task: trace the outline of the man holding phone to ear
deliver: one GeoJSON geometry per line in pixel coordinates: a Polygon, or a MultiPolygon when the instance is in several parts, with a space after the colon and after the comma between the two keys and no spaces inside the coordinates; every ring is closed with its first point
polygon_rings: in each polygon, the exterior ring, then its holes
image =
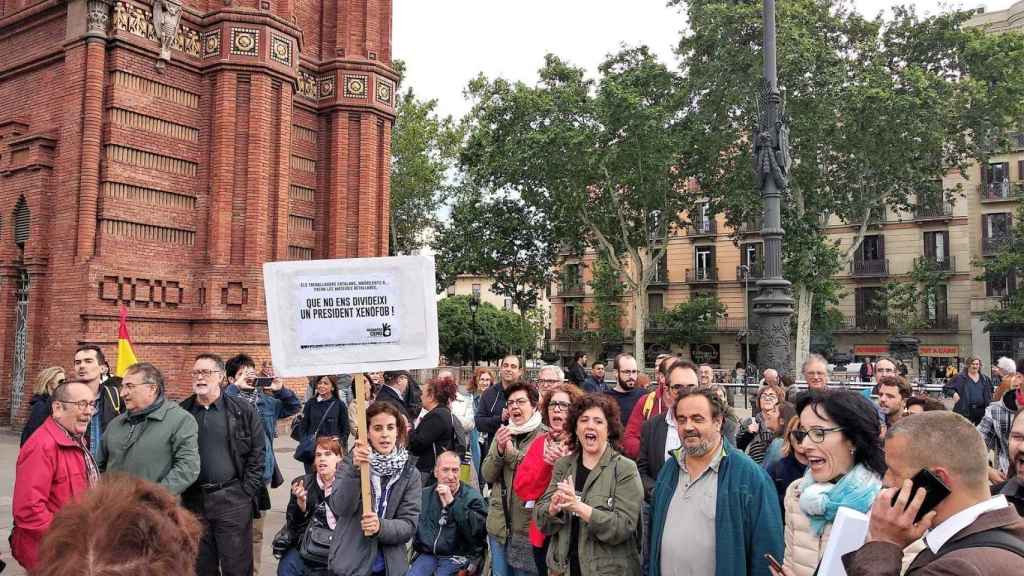
{"type": "Polygon", "coordinates": [[[955,413],[935,411],[904,417],[887,432],[885,443],[887,471],[884,481],[888,488],[878,495],[871,510],[867,541],[860,549],[842,557],[848,576],[899,576],[904,547],[923,537],[927,547],[915,559],[905,573],[909,576],[998,576],[1024,573],[1024,521],[1002,495],[991,497],[987,475],[987,453],[982,437],[968,420],[955,413]],[[929,474],[934,477],[924,484],[934,492],[949,492],[944,498],[928,498],[931,508],[915,523],[929,490],[912,490],[929,474]]]}

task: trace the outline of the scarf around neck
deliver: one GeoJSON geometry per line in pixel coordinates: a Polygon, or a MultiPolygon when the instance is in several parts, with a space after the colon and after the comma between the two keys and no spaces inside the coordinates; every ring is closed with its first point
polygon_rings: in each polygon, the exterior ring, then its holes
{"type": "Polygon", "coordinates": [[[129,411],[127,418],[129,424],[136,425],[142,422],[151,414],[160,408],[165,403],[165,397],[161,393],[151,405],[143,409],[136,411],[129,411]]]}
{"type": "Polygon", "coordinates": [[[99,474],[98,467],[83,435],[73,434],[63,426],[58,421],[54,420],[54,422],[57,426],[75,446],[83,452],[83,457],[86,467],[88,483],[89,487],[93,487],[99,482],[99,474]]]}
{"type": "Polygon", "coordinates": [[[541,414],[535,410],[531,417],[521,425],[517,426],[510,422],[507,427],[511,434],[514,436],[531,433],[539,427],[542,423],[541,414]]]}
{"type": "Polygon", "coordinates": [[[394,476],[402,471],[408,459],[408,453],[404,447],[398,447],[389,454],[381,454],[375,450],[371,449],[370,456],[370,466],[373,474],[382,477],[389,477],[394,476]]]}
{"type": "Polygon", "coordinates": [[[799,508],[809,519],[814,536],[821,536],[827,526],[833,522],[839,507],[847,507],[866,514],[882,486],[880,478],[874,473],[861,464],[857,464],[836,483],[818,483],[814,481],[809,467],[800,483],[799,508]]]}

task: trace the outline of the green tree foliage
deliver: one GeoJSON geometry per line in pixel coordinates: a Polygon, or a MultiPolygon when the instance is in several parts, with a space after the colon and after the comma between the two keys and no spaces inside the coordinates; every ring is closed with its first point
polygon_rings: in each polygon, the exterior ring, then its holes
{"type": "Polygon", "coordinates": [[[476,348],[476,359],[481,362],[499,360],[507,353],[525,351],[532,352],[536,347],[538,335],[533,324],[519,315],[509,311],[501,310],[486,302],[480,304],[477,311],[475,325],[469,304],[470,296],[455,296],[442,299],[438,303],[438,324],[440,352],[453,362],[467,364],[471,361],[473,354],[474,339],[476,348]]]}
{"type": "Polygon", "coordinates": [[[613,343],[622,342],[624,335],[621,324],[622,316],[621,304],[624,291],[624,286],[620,279],[618,273],[605,257],[601,256],[593,263],[592,278],[589,283],[593,291],[593,305],[586,315],[591,322],[596,324],[596,329],[588,331],[585,338],[591,343],[603,346],[613,343]]]}
{"type": "Polygon", "coordinates": [[[452,284],[459,274],[475,274],[493,278],[492,292],[511,299],[523,318],[536,307],[541,291],[554,279],[557,250],[551,226],[544,211],[512,195],[485,195],[467,183],[463,183],[462,192],[458,194],[449,219],[439,227],[433,243],[437,265],[439,291],[452,284]]]}
{"type": "Polygon", "coordinates": [[[1024,329],[1024,290],[1020,284],[1024,279],[1024,196],[1020,196],[1015,216],[1015,220],[1011,234],[1005,238],[1000,248],[994,256],[982,260],[976,263],[982,267],[983,272],[978,280],[1002,283],[1009,277],[1015,281],[1016,289],[1001,299],[1000,305],[984,313],[982,317],[987,324],[986,330],[999,329],[1024,329]]]}
{"type": "Polygon", "coordinates": [[[647,314],[647,288],[657,267],[651,265],[664,255],[667,234],[680,223],[678,215],[691,204],[677,157],[685,135],[678,76],[657,61],[647,48],[624,48],[601,64],[597,81],[586,78],[583,70],[548,54],[536,86],[480,77],[470,83],[468,92],[475,102],[469,117],[469,136],[461,158],[463,166],[478,180],[496,189],[515,189],[526,203],[547,215],[558,238],[588,245],[604,256],[623,279],[634,306],[634,351],[642,365],[647,314]]]}
{"type": "Polygon", "coordinates": [[[939,269],[932,261],[925,259],[918,259],[908,279],[901,281],[891,281],[886,284],[877,309],[874,313],[893,336],[912,335],[918,330],[929,327],[932,322],[926,309],[930,302],[935,302],[937,293],[941,287],[948,282],[948,272],[939,269]]]}
{"type": "Polygon", "coordinates": [[[437,100],[418,100],[411,87],[398,96],[395,122],[392,132],[390,190],[390,251],[391,255],[412,253],[425,245],[424,231],[438,225],[437,213],[447,195],[448,189],[446,182],[447,172],[453,167],[462,134],[450,117],[439,118],[436,112],[437,100]]]}
{"type": "Polygon", "coordinates": [[[702,343],[706,341],[710,330],[715,327],[719,318],[723,317],[727,308],[715,296],[699,296],[679,304],[672,309],[657,315],[652,320],[652,327],[657,329],[651,331],[651,339],[667,346],[674,345],[682,347],[688,344],[702,343]]]}
{"type": "MultiPolygon", "coordinates": [[[[783,200],[784,264],[786,277],[794,283],[798,304],[797,364],[807,351],[813,300],[838,269],[846,264],[860,244],[870,222],[886,208],[911,211],[919,196],[956,198],[960,190],[940,190],[936,183],[951,169],[965,170],[969,163],[1005,141],[1006,129],[1024,115],[1024,43],[1018,34],[989,35],[962,26],[971,13],[959,11],[922,18],[909,9],[896,7],[891,20],[867,19],[851,11],[845,1],[789,0],[778,3],[778,61],[780,82],[789,116],[793,163],[789,188],[783,200]],[[841,247],[831,243],[822,228],[831,215],[856,228],[853,243],[841,247]]],[[[697,135],[684,155],[684,166],[699,180],[701,187],[734,224],[760,217],[760,198],[754,182],[749,137],[756,125],[755,100],[762,77],[762,19],[760,3],[693,0],[686,2],[689,26],[678,45],[685,72],[686,113],[697,135]]]]}

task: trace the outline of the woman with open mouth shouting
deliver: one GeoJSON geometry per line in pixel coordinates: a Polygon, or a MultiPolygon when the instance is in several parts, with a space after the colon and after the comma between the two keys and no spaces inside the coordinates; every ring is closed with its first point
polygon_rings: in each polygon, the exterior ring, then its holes
{"type": "Polygon", "coordinates": [[[575,455],[561,458],[555,465],[549,486],[538,503],[534,514],[539,530],[551,537],[546,560],[550,570],[566,576],[595,576],[599,574],[614,574],[618,576],[638,576],[641,572],[639,522],[644,491],[635,462],[619,454],[617,447],[623,433],[618,403],[607,395],[587,395],[575,402],[570,410],[567,427],[575,455]]]}
{"type": "MultiPolygon", "coordinates": [[[[800,422],[792,438],[802,449],[807,462],[807,469],[803,477],[792,482],[785,495],[785,529],[784,576],[810,576],[815,573],[824,553],[838,508],[847,507],[866,514],[880,491],[886,467],[880,436],[881,423],[874,405],[862,395],[844,390],[811,391],[800,396],[796,407],[800,422]]],[[[904,570],[924,545],[920,541],[905,549],[904,570]]]]}
{"type": "Polygon", "coordinates": [[[376,401],[366,411],[368,440],[358,439],[350,454],[338,466],[332,490],[327,502],[336,524],[329,546],[329,573],[338,576],[368,575],[377,576],[405,574],[409,568],[406,548],[416,531],[422,498],[420,473],[409,459],[406,449],[407,431],[403,416],[397,407],[388,402],[376,401]],[[370,470],[372,512],[363,514],[359,467],[368,463],[370,470]]]}
{"type": "Polygon", "coordinates": [[[487,520],[488,545],[491,555],[492,576],[516,576],[536,573],[528,531],[531,509],[513,490],[513,481],[518,468],[533,442],[544,433],[541,415],[536,409],[539,398],[538,390],[530,384],[519,382],[509,386],[505,391],[509,422],[498,429],[482,467],[483,479],[492,485],[487,520]]]}
{"type": "MultiPolygon", "coordinates": [[[[532,444],[517,472],[514,481],[514,490],[517,496],[528,503],[540,498],[549,485],[556,461],[571,453],[572,449],[568,442],[567,424],[570,408],[574,402],[583,396],[582,390],[571,384],[558,384],[543,395],[539,410],[544,424],[549,430],[532,444]]],[[[547,572],[546,556],[548,547],[547,539],[538,529],[535,522],[531,520],[529,530],[530,541],[533,547],[534,559],[539,576],[546,576],[547,572]]]]}

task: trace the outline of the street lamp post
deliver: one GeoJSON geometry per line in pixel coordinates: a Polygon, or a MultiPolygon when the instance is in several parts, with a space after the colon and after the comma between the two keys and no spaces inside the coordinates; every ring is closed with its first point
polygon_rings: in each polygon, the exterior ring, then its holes
{"type": "Polygon", "coordinates": [[[781,221],[781,197],[788,184],[791,161],[789,146],[787,120],[778,86],[776,55],[775,0],[763,0],[764,42],[764,77],[758,99],[759,117],[758,131],[754,141],[755,172],[760,186],[763,206],[762,236],[764,240],[764,276],[756,283],[759,293],[752,303],[759,318],[758,370],[773,368],[782,373],[789,372],[790,363],[791,319],[794,310],[790,282],[782,277],[782,238],[784,234],[781,221]]]}
{"type": "Polygon", "coordinates": [[[476,317],[478,308],[480,303],[480,297],[475,293],[470,296],[469,305],[471,313],[472,323],[471,363],[474,370],[475,370],[477,362],[477,328],[476,317]]]}
{"type": "Polygon", "coordinates": [[[748,303],[749,293],[749,289],[750,267],[745,264],[740,266],[741,273],[743,274],[744,286],[744,317],[745,321],[744,334],[745,355],[744,362],[744,380],[746,381],[748,375],[747,372],[751,364],[750,353],[750,308],[748,303]]]}

